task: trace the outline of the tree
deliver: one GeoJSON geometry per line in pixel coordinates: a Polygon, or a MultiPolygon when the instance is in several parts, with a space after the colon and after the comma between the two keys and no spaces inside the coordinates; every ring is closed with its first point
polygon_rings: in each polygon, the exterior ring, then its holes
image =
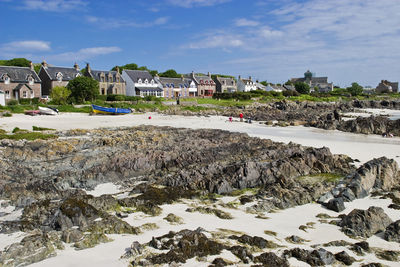
{"type": "Polygon", "coordinates": [[[6,60],[2,60],[0,61],[0,65],[9,66],[29,67],[30,67],[30,63],[31,61],[27,59],[23,58],[12,58],[14,59],[6,60]]]}
{"type": "Polygon", "coordinates": [[[81,76],[79,76],[72,80],[68,83],[67,87],[71,92],[70,98],[71,98],[77,103],[82,103],[86,101],[94,101],[99,94],[99,82],[89,77],[81,76]]]}
{"type": "Polygon", "coordinates": [[[170,69],[164,72],[159,74],[160,77],[178,78],[182,77],[181,76],[181,75],[177,73],[174,69],[170,69]]]}
{"type": "Polygon", "coordinates": [[[301,94],[309,94],[310,90],[310,86],[307,84],[303,82],[296,82],[294,86],[295,86],[296,91],[301,94]]]}
{"type": "Polygon", "coordinates": [[[268,86],[268,82],[266,81],[262,81],[259,83],[265,86],[268,86]]]}
{"type": "Polygon", "coordinates": [[[290,80],[289,80],[284,84],[287,85],[293,85],[293,82],[290,80]]]}
{"type": "Polygon", "coordinates": [[[349,93],[353,96],[355,96],[359,95],[363,93],[363,87],[358,84],[359,83],[353,82],[351,86],[352,87],[347,87],[346,89],[348,92],[349,93]]]}
{"type": "Polygon", "coordinates": [[[157,70],[150,70],[145,66],[143,66],[139,67],[136,63],[130,63],[122,66],[116,66],[112,68],[112,71],[116,71],[118,67],[121,74],[124,69],[131,70],[142,70],[149,71],[152,76],[154,76],[159,73],[158,72],[157,70]]]}
{"type": "Polygon", "coordinates": [[[57,86],[52,89],[50,97],[52,101],[55,104],[59,105],[63,105],[67,103],[67,100],[70,95],[71,95],[71,91],[68,88],[60,86],[57,86]]]}

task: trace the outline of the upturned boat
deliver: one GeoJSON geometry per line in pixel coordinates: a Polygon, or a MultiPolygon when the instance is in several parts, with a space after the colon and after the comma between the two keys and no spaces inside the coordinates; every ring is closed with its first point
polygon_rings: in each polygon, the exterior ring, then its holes
{"type": "Polygon", "coordinates": [[[40,114],[45,115],[56,115],[58,114],[58,110],[54,108],[46,107],[44,107],[38,106],[40,114]]]}
{"type": "Polygon", "coordinates": [[[94,105],[92,103],[92,108],[94,113],[98,114],[115,115],[122,115],[132,113],[132,111],[131,109],[123,108],[113,108],[105,107],[94,105]]]}

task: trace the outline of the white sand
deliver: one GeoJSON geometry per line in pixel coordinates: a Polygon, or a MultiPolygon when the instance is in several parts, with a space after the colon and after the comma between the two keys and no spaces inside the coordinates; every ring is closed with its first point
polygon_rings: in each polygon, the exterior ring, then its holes
{"type": "Polygon", "coordinates": [[[86,129],[109,127],[148,125],[167,126],[197,129],[202,128],[219,129],[237,132],[247,133],[251,136],[269,139],[275,141],[287,143],[292,142],[307,146],[318,147],[328,147],[334,154],[346,154],[354,159],[358,159],[363,163],[374,158],[385,156],[394,159],[400,164],[400,138],[383,138],[377,135],[365,135],[348,133],[303,127],[274,127],[263,125],[256,123],[251,124],[236,122],[229,123],[226,117],[217,116],[211,117],[194,117],[172,116],[150,113],[140,115],[110,116],[89,116],[88,114],[76,113],[65,113],[57,116],[37,116],[33,117],[20,114],[16,114],[11,117],[0,119],[0,128],[10,131],[15,127],[32,130],[32,126],[51,128],[62,130],[79,128],[86,129]],[[151,121],[147,118],[151,116],[151,121]]]}
{"type": "Polygon", "coordinates": [[[96,197],[106,194],[116,194],[120,192],[118,186],[112,183],[106,183],[98,185],[93,189],[95,190],[86,191],[86,193],[96,197]]]}

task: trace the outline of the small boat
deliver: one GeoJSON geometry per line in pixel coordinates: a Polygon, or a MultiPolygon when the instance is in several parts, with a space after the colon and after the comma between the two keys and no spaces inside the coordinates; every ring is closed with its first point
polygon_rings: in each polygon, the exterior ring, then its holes
{"type": "Polygon", "coordinates": [[[38,110],[27,110],[23,113],[25,113],[25,115],[35,116],[40,114],[40,111],[38,110]]]}
{"type": "Polygon", "coordinates": [[[39,106],[39,110],[41,115],[56,115],[58,114],[58,110],[54,108],[47,107],[43,107],[39,106]]]}
{"type": "Polygon", "coordinates": [[[94,113],[99,114],[116,115],[122,115],[132,113],[132,110],[127,108],[113,108],[105,107],[94,105],[92,103],[92,108],[94,113]]]}

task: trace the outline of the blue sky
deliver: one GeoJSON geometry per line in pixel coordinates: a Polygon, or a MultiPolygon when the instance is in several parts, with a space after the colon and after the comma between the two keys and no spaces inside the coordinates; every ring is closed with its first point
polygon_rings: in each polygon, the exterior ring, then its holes
{"type": "Polygon", "coordinates": [[[122,65],[132,62],[162,71],[174,67],[179,73],[206,72],[248,76],[272,82],[282,82],[292,77],[301,77],[308,68],[319,76],[327,76],[335,85],[346,86],[355,81],[363,85],[376,86],[381,79],[400,81],[400,0],[115,0],[111,1],[101,0],[0,0],[1,18],[0,60],[23,56],[39,63],[44,59],[50,64],[61,66],[71,66],[76,62],[83,67],[88,61],[94,69],[109,69],[116,65],[122,65]]]}

